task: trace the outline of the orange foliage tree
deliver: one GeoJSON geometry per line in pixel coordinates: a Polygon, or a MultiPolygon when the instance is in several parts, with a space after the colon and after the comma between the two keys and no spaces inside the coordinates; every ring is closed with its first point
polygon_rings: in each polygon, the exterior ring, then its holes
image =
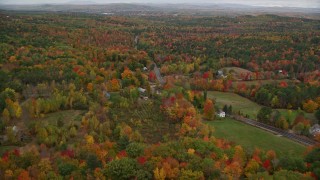
{"type": "Polygon", "coordinates": [[[204,118],[208,119],[209,120],[213,120],[215,116],[214,102],[212,100],[208,99],[207,99],[204,105],[204,109],[203,110],[204,114],[204,118]]]}
{"type": "Polygon", "coordinates": [[[318,108],[318,104],[312,100],[308,100],[307,102],[303,103],[303,108],[306,112],[311,113],[312,113],[318,108]]]}

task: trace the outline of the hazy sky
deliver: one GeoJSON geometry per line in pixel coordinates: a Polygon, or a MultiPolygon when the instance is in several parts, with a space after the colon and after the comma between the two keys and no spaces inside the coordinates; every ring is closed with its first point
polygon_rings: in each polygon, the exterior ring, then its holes
{"type": "Polygon", "coordinates": [[[72,0],[0,0],[0,3],[9,4],[27,4],[48,3],[56,3],[77,2],[81,1],[80,2],[84,1],[100,3],[232,3],[249,5],[260,6],[277,6],[294,7],[315,8],[320,8],[320,0],[148,0],[150,1],[142,0],[78,0],[80,1],[72,0]]]}

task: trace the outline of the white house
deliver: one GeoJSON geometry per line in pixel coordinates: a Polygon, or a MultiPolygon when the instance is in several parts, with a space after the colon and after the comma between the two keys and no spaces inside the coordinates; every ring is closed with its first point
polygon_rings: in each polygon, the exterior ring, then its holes
{"type": "Polygon", "coordinates": [[[145,93],[146,91],[146,89],[139,87],[138,90],[140,93],[145,93]]]}
{"type": "Polygon", "coordinates": [[[218,116],[224,118],[226,115],[227,114],[223,111],[220,111],[218,114],[218,116]]]}
{"type": "Polygon", "coordinates": [[[312,134],[314,136],[318,134],[320,134],[320,125],[318,124],[316,124],[312,126],[309,130],[310,134],[312,134]]]}
{"type": "Polygon", "coordinates": [[[15,126],[13,126],[12,129],[14,132],[17,132],[17,127],[15,126]]]}

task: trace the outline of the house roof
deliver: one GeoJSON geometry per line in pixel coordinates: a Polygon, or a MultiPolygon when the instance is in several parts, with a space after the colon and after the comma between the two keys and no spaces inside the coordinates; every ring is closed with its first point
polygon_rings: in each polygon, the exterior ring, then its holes
{"type": "Polygon", "coordinates": [[[108,98],[111,96],[110,93],[109,93],[106,91],[104,91],[104,95],[108,98]]]}
{"type": "Polygon", "coordinates": [[[139,92],[145,92],[147,90],[140,87],[138,89],[139,92]]]}
{"type": "Polygon", "coordinates": [[[310,131],[314,131],[315,130],[320,129],[320,125],[318,124],[313,125],[310,129],[310,131]]]}

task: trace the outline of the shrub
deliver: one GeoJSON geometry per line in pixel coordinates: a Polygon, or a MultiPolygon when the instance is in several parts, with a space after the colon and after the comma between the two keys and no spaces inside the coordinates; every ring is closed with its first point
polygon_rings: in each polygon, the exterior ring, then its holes
{"type": "Polygon", "coordinates": [[[129,157],[134,158],[138,157],[139,156],[143,153],[144,148],[142,144],[136,143],[131,143],[126,147],[126,151],[129,157]]]}
{"type": "Polygon", "coordinates": [[[97,156],[93,154],[89,154],[91,155],[88,155],[86,159],[87,167],[92,170],[93,170],[99,167],[100,168],[102,167],[102,163],[101,162],[97,157],[97,156]]]}
{"type": "Polygon", "coordinates": [[[70,163],[60,163],[58,166],[58,170],[60,175],[65,176],[69,175],[78,168],[74,165],[70,163]]]}
{"type": "Polygon", "coordinates": [[[122,158],[122,159],[111,161],[113,162],[109,163],[105,171],[104,175],[112,179],[134,179],[136,176],[138,170],[137,166],[138,166],[137,162],[133,159],[127,158],[122,158]]]}
{"type": "Polygon", "coordinates": [[[180,174],[180,175],[179,179],[182,180],[186,180],[195,179],[197,180],[204,179],[204,177],[203,172],[198,171],[186,170],[183,169],[180,174]]]}

